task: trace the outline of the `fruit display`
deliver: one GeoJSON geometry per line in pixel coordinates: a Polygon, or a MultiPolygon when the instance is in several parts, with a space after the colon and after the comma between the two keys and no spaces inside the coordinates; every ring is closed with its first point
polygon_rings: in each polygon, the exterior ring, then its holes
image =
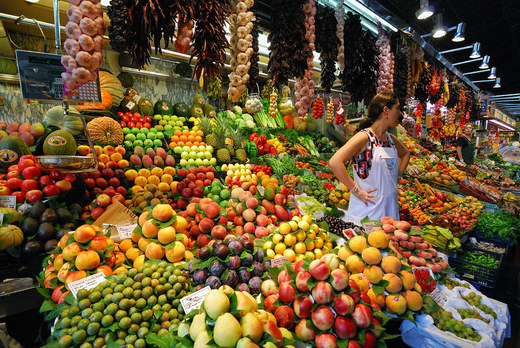
{"type": "Polygon", "coordinates": [[[479,342],[481,340],[481,336],[470,327],[469,327],[462,321],[454,319],[452,313],[441,309],[434,312],[428,313],[434,320],[434,324],[439,330],[446,331],[450,332],[456,335],[457,337],[471,341],[479,342]]]}
{"type": "Polygon", "coordinates": [[[335,188],[331,190],[328,196],[329,202],[330,202],[337,205],[341,208],[343,209],[347,209],[348,207],[348,203],[350,200],[351,193],[345,185],[339,185],[341,186],[335,188]]]}
{"type": "Polygon", "coordinates": [[[183,129],[185,130],[175,130],[172,135],[170,139],[169,148],[174,150],[175,153],[179,155],[180,151],[175,152],[175,148],[183,148],[186,146],[190,147],[193,146],[202,146],[206,145],[202,139],[204,133],[200,130],[194,131],[196,130],[183,129]]]}
{"type": "Polygon", "coordinates": [[[482,321],[486,323],[487,324],[489,323],[489,319],[483,317],[476,311],[472,309],[466,308],[456,308],[457,311],[462,318],[463,319],[477,319],[482,321]]]}
{"type": "MultiPolygon", "coordinates": [[[[8,124],[4,121],[0,121],[0,140],[1,140],[9,136],[14,136],[10,138],[11,142],[16,141],[14,137],[21,139],[28,147],[33,146],[37,140],[45,134],[45,128],[42,123],[34,123],[32,124],[27,122],[20,124],[16,121],[8,124]]],[[[2,147],[0,144],[0,149],[9,149],[6,147],[2,147]]],[[[4,144],[4,146],[9,142],[7,140],[4,144]]],[[[28,154],[29,153],[24,153],[20,155],[28,154]]],[[[15,147],[12,150],[16,151],[15,147]]],[[[62,112],[64,110],[60,108],[62,112]]]]}
{"type": "Polygon", "coordinates": [[[158,263],[145,263],[140,267],[121,272],[114,278],[106,281],[89,290],[82,289],[77,292],[76,298],[69,298],[63,305],[62,311],[58,314],[52,338],[62,347],[89,345],[101,346],[111,341],[119,346],[130,345],[137,347],[145,347],[149,334],[153,333],[160,337],[166,334],[174,328],[183,320],[184,312],[179,300],[190,293],[190,281],[182,271],[171,264],[163,261],[158,263]]]}
{"type": "Polygon", "coordinates": [[[153,120],[154,126],[152,127],[160,131],[168,132],[175,131],[185,131],[188,127],[184,126],[187,121],[185,117],[180,117],[175,115],[171,115],[163,114],[165,115],[157,114],[153,116],[153,120]]]}
{"type": "Polygon", "coordinates": [[[224,285],[226,285],[235,290],[248,292],[254,295],[259,294],[262,281],[266,278],[267,268],[264,264],[264,253],[262,249],[254,245],[253,239],[246,234],[237,237],[231,235],[223,241],[219,241],[203,247],[198,250],[198,254],[190,263],[190,273],[193,278],[193,284],[196,285],[196,290],[208,286],[212,289],[217,289],[224,285]]]}
{"type": "MultiPolygon", "coordinates": [[[[204,194],[203,188],[213,185],[214,179],[215,168],[211,166],[207,167],[202,166],[198,167],[190,167],[188,170],[184,168],[179,169],[177,175],[181,180],[178,182],[171,182],[173,199],[176,201],[171,204],[177,209],[182,209],[186,208],[188,201],[191,197],[195,197],[202,198],[204,194]]],[[[219,184],[221,183],[217,180],[219,184]]]]}
{"type": "Polygon", "coordinates": [[[429,242],[434,246],[443,250],[454,250],[459,249],[461,245],[460,240],[451,233],[450,229],[444,228],[438,226],[427,225],[422,229],[421,233],[424,240],[429,242]]]}
{"type": "Polygon", "coordinates": [[[123,169],[117,168],[118,169],[105,168],[105,169],[93,171],[88,173],[83,173],[84,180],[86,188],[85,197],[88,199],[94,199],[101,194],[105,194],[112,198],[118,193],[124,197],[128,192],[125,186],[122,185],[127,183],[126,175],[123,169]]]}
{"type": "MultiPolygon", "coordinates": [[[[364,232],[363,227],[357,225],[351,222],[347,222],[340,218],[333,216],[328,215],[323,218],[315,220],[316,222],[320,222],[324,221],[328,224],[329,232],[344,238],[344,231],[348,229],[351,229],[357,234],[364,232]]],[[[352,235],[348,237],[354,237],[352,235]]]]}
{"type": "Polygon", "coordinates": [[[483,296],[479,295],[478,295],[474,292],[470,292],[467,296],[461,294],[462,298],[471,305],[477,308],[487,314],[491,316],[495,319],[497,319],[497,315],[495,311],[491,308],[485,304],[481,302],[483,296]]]}
{"type": "Polygon", "coordinates": [[[449,289],[451,290],[455,287],[459,287],[457,286],[468,288],[469,290],[469,284],[467,283],[461,283],[449,277],[445,277],[440,283],[445,286],[449,289]]]}
{"type": "MultiPolygon", "coordinates": [[[[159,189],[157,185],[151,184],[147,184],[143,187],[139,186],[140,187],[136,189],[132,189],[134,196],[130,199],[125,201],[125,205],[129,208],[134,210],[138,212],[141,212],[150,206],[160,204],[164,204],[168,202],[165,198],[165,193],[159,189]]],[[[170,185],[168,185],[168,190],[170,189],[170,185]]]]}
{"type": "MultiPolygon", "coordinates": [[[[98,165],[98,169],[104,170],[102,169],[108,168],[114,170],[118,168],[127,168],[130,164],[128,160],[123,157],[126,153],[126,148],[122,146],[113,147],[112,145],[108,145],[103,147],[96,145],[94,147],[95,153],[99,161],[98,165]]],[[[77,148],[77,153],[82,156],[92,156],[90,147],[85,145],[79,145],[77,148]]]]}
{"type": "Polygon", "coordinates": [[[212,146],[206,145],[192,145],[190,146],[182,146],[184,147],[177,146],[173,148],[174,153],[180,157],[179,164],[181,167],[198,166],[203,166],[216,165],[217,161],[213,154],[214,150],[212,146]]]}
{"type": "Polygon", "coordinates": [[[311,216],[315,216],[316,211],[317,212],[322,212],[326,210],[326,207],[313,196],[304,195],[300,195],[300,196],[295,197],[295,199],[298,205],[298,208],[302,210],[301,211],[307,215],[311,216]]]}
{"type": "Polygon", "coordinates": [[[232,186],[236,185],[241,186],[245,182],[250,182],[250,180],[256,178],[256,174],[253,174],[250,164],[242,164],[236,163],[234,164],[223,164],[221,167],[222,172],[226,173],[225,183],[232,186]]]}
{"type": "Polygon", "coordinates": [[[124,138],[124,146],[128,149],[132,149],[138,146],[145,148],[145,149],[150,148],[156,149],[160,147],[164,146],[165,138],[164,133],[154,128],[149,129],[145,127],[138,129],[140,128],[135,127],[131,128],[126,127],[123,128],[124,138]]]}
{"type": "Polygon", "coordinates": [[[165,168],[165,166],[172,167],[175,165],[175,158],[171,155],[167,154],[167,151],[161,147],[154,149],[150,147],[145,150],[142,146],[135,146],[133,153],[129,159],[131,164],[137,167],[151,168],[152,167],[165,168]]]}
{"type": "Polygon", "coordinates": [[[120,118],[119,124],[120,124],[122,128],[128,127],[129,128],[134,128],[134,127],[139,129],[144,128],[151,129],[152,125],[152,120],[150,116],[143,116],[139,113],[124,112],[118,112],[117,116],[120,118]]]}

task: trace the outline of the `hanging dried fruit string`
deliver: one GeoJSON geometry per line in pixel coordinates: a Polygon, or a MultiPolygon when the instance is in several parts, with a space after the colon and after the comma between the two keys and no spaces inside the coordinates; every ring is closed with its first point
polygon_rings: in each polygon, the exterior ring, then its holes
{"type": "MultiPolygon", "coordinates": [[[[249,89],[252,89],[256,91],[256,83],[258,82],[259,72],[259,64],[258,66],[259,58],[258,52],[259,50],[258,44],[259,30],[258,25],[258,21],[255,20],[253,23],[253,27],[250,34],[251,34],[253,38],[252,45],[253,52],[250,61],[251,65],[249,71],[249,80],[247,85],[249,89]]],[[[254,17],[258,16],[257,15],[257,7],[256,2],[250,10],[253,12],[254,17]]]]}
{"type": "MultiPolygon", "coordinates": [[[[338,46],[338,53],[337,55],[338,67],[340,71],[343,71],[345,62],[345,52],[344,41],[345,19],[345,14],[343,5],[345,1],[341,0],[338,0],[337,5],[335,9],[335,16],[337,24],[335,29],[337,37],[339,41],[338,46]]],[[[334,29],[328,33],[334,32],[334,29]]]]}
{"type": "Polygon", "coordinates": [[[416,124],[414,134],[415,137],[419,137],[420,134],[422,129],[421,126],[422,119],[424,108],[423,104],[419,103],[420,104],[417,104],[414,114],[414,115],[416,118],[416,124]]]}
{"type": "Polygon", "coordinates": [[[229,45],[225,36],[225,32],[224,28],[226,12],[225,6],[227,2],[223,0],[197,0],[195,13],[194,13],[196,25],[193,37],[191,59],[195,58],[197,59],[192,76],[200,80],[202,76],[205,86],[212,76],[221,77],[219,67],[224,66],[225,58],[225,50],[229,45]]]}
{"type": "Polygon", "coordinates": [[[302,78],[308,66],[307,59],[312,57],[312,52],[309,46],[309,42],[305,37],[306,31],[304,23],[305,17],[303,10],[303,6],[304,0],[273,0],[271,4],[271,24],[270,33],[268,37],[270,54],[269,56],[268,71],[269,76],[273,81],[273,85],[281,84],[283,85],[287,84],[289,78],[295,77],[302,78]]]}
{"type": "Polygon", "coordinates": [[[376,42],[376,46],[378,50],[378,62],[379,64],[377,93],[383,93],[385,92],[392,93],[394,89],[393,72],[394,74],[394,55],[391,48],[390,39],[387,34],[378,22],[378,30],[379,34],[378,38],[376,42]]]}
{"type": "Polygon", "coordinates": [[[410,73],[410,50],[408,45],[404,41],[397,53],[395,58],[394,81],[394,90],[400,102],[400,106],[404,106],[409,95],[410,87],[411,74],[410,73]]]}
{"type": "MultiPolygon", "coordinates": [[[[330,93],[332,87],[335,79],[335,66],[338,53],[338,48],[340,44],[338,37],[334,34],[338,24],[333,9],[327,6],[317,5],[317,9],[315,18],[316,34],[316,39],[315,44],[317,53],[320,53],[321,73],[321,86],[325,93],[330,93]]],[[[341,33],[343,36],[343,27],[341,33]]]]}
{"type": "Polygon", "coordinates": [[[421,103],[425,103],[428,99],[429,95],[430,95],[429,88],[432,78],[432,73],[430,65],[426,62],[422,62],[422,71],[420,74],[417,85],[415,89],[415,96],[421,103]]]}
{"type": "Polygon", "coordinates": [[[125,4],[125,0],[112,0],[109,5],[107,9],[107,14],[110,19],[110,25],[108,28],[108,33],[110,41],[110,45],[115,51],[119,52],[123,52],[127,49],[129,36],[128,31],[129,24],[128,21],[128,9],[125,4]]]}

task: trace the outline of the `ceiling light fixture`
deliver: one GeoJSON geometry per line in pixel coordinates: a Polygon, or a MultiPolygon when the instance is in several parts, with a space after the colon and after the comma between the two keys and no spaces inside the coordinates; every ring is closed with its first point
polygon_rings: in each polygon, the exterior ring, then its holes
{"type": "Polygon", "coordinates": [[[480,44],[479,42],[475,42],[473,46],[472,53],[470,54],[470,58],[479,58],[481,56],[480,51],[480,44]]]}
{"type": "Polygon", "coordinates": [[[471,63],[483,60],[483,58],[478,58],[476,59],[472,59],[460,62],[455,63],[451,64],[454,66],[458,66],[459,65],[471,63]]]}
{"type": "Polygon", "coordinates": [[[486,72],[490,71],[490,69],[485,69],[487,70],[481,70],[473,71],[461,74],[465,76],[479,73],[486,72]]]}
{"type": "Polygon", "coordinates": [[[453,42],[461,42],[465,40],[465,32],[466,24],[464,23],[459,23],[456,28],[456,33],[452,39],[453,42]]]}
{"type": "Polygon", "coordinates": [[[426,19],[432,16],[434,12],[434,10],[433,6],[429,6],[428,0],[420,0],[420,9],[415,12],[417,19],[422,20],[426,19]]]}
{"type": "Polygon", "coordinates": [[[491,119],[487,121],[489,122],[502,127],[509,130],[514,131],[515,129],[515,128],[500,121],[493,119],[491,119]]]}
{"type": "Polygon", "coordinates": [[[31,3],[37,3],[40,1],[38,0],[25,0],[26,2],[31,3]]]}
{"type": "Polygon", "coordinates": [[[482,62],[479,67],[479,69],[487,69],[489,68],[489,64],[490,56],[486,55],[485,57],[484,55],[482,62]]]}
{"type": "Polygon", "coordinates": [[[492,67],[490,71],[490,73],[488,77],[488,79],[492,80],[497,78],[496,75],[496,67],[492,67]]]}
{"type": "Polygon", "coordinates": [[[446,26],[444,26],[443,21],[443,17],[441,13],[435,15],[435,25],[432,31],[432,34],[433,38],[440,38],[445,36],[448,30],[446,26]]]}

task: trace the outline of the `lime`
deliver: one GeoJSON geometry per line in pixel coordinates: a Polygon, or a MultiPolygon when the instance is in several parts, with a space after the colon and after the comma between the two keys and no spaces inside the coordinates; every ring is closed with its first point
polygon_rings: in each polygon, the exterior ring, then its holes
{"type": "MultiPolygon", "coordinates": [[[[141,282],[145,277],[144,273],[142,273],[142,271],[138,273],[137,273],[134,278],[134,281],[137,282],[141,282]]],[[[138,267],[140,268],[143,266],[138,267]]],[[[144,269],[143,267],[142,269],[144,269]]]]}
{"type": "Polygon", "coordinates": [[[88,297],[88,290],[84,289],[80,289],[80,291],[79,289],[76,295],[77,300],[79,301],[83,299],[88,297]]]}
{"type": "Polygon", "coordinates": [[[149,133],[149,129],[148,129],[144,127],[140,129],[140,132],[144,134],[148,134],[149,133]]]}
{"type": "Polygon", "coordinates": [[[131,306],[130,300],[128,299],[122,299],[119,304],[119,308],[125,310],[129,309],[131,306]]]}
{"type": "Polygon", "coordinates": [[[100,324],[97,322],[92,322],[88,325],[87,329],[87,333],[89,336],[93,335],[97,335],[100,329],[100,324]]]}
{"type": "Polygon", "coordinates": [[[106,306],[104,302],[97,302],[92,305],[92,308],[94,311],[98,311],[102,312],[105,308],[106,306]]]}
{"type": "Polygon", "coordinates": [[[173,290],[175,290],[178,294],[183,288],[183,287],[181,283],[177,283],[173,285],[173,290]]]}
{"type": "Polygon", "coordinates": [[[63,338],[62,336],[58,342],[58,346],[61,347],[71,347],[73,344],[73,340],[71,335],[64,335],[63,338]]]}
{"type": "Polygon", "coordinates": [[[157,303],[157,299],[155,295],[151,295],[153,296],[148,297],[147,302],[148,305],[153,306],[157,303]]]}
{"type": "Polygon", "coordinates": [[[117,304],[116,303],[112,303],[108,305],[103,312],[106,315],[114,315],[117,311],[119,308],[117,304]]]}
{"type": "Polygon", "coordinates": [[[84,318],[78,322],[77,328],[80,330],[86,330],[90,322],[88,319],[84,318]]]}
{"type": "Polygon", "coordinates": [[[161,306],[165,304],[166,302],[167,304],[168,297],[167,299],[167,295],[163,294],[161,294],[158,298],[158,304],[162,305],[161,306]]]}
{"type": "Polygon", "coordinates": [[[100,322],[103,317],[103,313],[99,312],[94,312],[88,319],[92,322],[100,322]]]}
{"type": "Polygon", "coordinates": [[[85,341],[87,334],[85,330],[78,330],[72,334],[72,339],[74,343],[79,344],[85,341]]]}
{"type": "Polygon", "coordinates": [[[155,312],[160,311],[162,307],[160,306],[162,305],[157,304],[153,305],[151,309],[155,312]]]}
{"type": "Polygon", "coordinates": [[[101,323],[103,327],[108,327],[114,323],[114,317],[111,315],[106,315],[102,318],[101,323]]]}
{"type": "Polygon", "coordinates": [[[124,310],[119,310],[115,313],[114,317],[116,321],[120,321],[123,318],[127,316],[128,316],[128,312],[124,310]]]}
{"type": "Polygon", "coordinates": [[[153,133],[157,133],[158,132],[157,129],[153,128],[152,127],[149,131],[153,133]]]}
{"type": "MultiPolygon", "coordinates": [[[[82,310],[85,308],[81,308],[78,306],[74,305],[70,307],[68,312],[67,315],[70,318],[74,317],[76,315],[80,312],[80,308],[82,310]]],[[[89,307],[88,305],[87,307],[89,307]]]]}
{"type": "Polygon", "coordinates": [[[173,308],[169,310],[170,319],[174,319],[179,317],[179,312],[174,308],[173,308]]]}
{"type": "MultiPolygon", "coordinates": [[[[143,288],[148,287],[151,285],[151,278],[148,276],[144,278],[141,282],[143,288]]],[[[151,276],[151,273],[150,274],[151,276]]]]}
{"type": "MultiPolygon", "coordinates": [[[[79,310],[82,310],[91,306],[91,302],[88,298],[84,298],[86,299],[81,300],[78,302],[78,306],[74,306],[70,308],[72,309],[74,307],[79,307],[78,311],[79,313],[79,310]]],[[[69,309],[69,316],[71,311],[69,309]]]]}
{"type": "Polygon", "coordinates": [[[128,311],[128,315],[130,316],[135,313],[139,311],[138,310],[136,307],[131,307],[128,311]]]}
{"type": "Polygon", "coordinates": [[[145,269],[144,268],[143,274],[148,277],[152,275],[151,274],[155,271],[150,267],[149,267],[145,269]]]}
{"type": "Polygon", "coordinates": [[[126,331],[120,330],[117,333],[117,338],[125,340],[128,335],[128,333],[126,331]]]}
{"type": "Polygon", "coordinates": [[[134,283],[134,279],[130,278],[127,278],[123,283],[124,286],[127,287],[132,287],[132,286],[134,283]]]}
{"type": "Polygon", "coordinates": [[[141,322],[140,327],[145,327],[149,329],[150,327],[150,322],[146,321],[142,321],[144,322],[141,322]]]}
{"type": "Polygon", "coordinates": [[[146,307],[147,303],[145,299],[144,298],[140,298],[136,300],[136,306],[138,309],[142,309],[142,308],[146,307]]]}
{"type": "Polygon", "coordinates": [[[124,330],[128,330],[130,327],[130,326],[132,323],[130,318],[125,316],[119,320],[119,327],[124,330]]]}
{"type": "Polygon", "coordinates": [[[91,308],[88,308],[84,309],[81,313],[82,318],[87,318],[94,313],[94,310],[91,308]]]}
{"type": "Polygon", "coordinates": [[[167,312],[172,309],[172,308],[171,304],[167,303],[166,303],[162,305],[161,310],[163,310],[163,311],[167,312]]]}
{"type": "Polygon", "coordinates": [[[121,347],[125,345],[125,344],[124,340],[120,339],[118,339],[114,342],[119,346],[121,346],[121,347]]]}
{"type": "Polygon", "coordinates": [[[222,189],[224,190],[221,190],[219,194],[221,199],[224,200],[225,200],[229,199],[230,195],[230,191],[226,189],[222,189]]]}
{"type": "Polygon", "coordinates": [[[134,347],[137,348],[143,348],[147,346],[146,341],[142,338],[139,339],[135,341],[137,342],[134,343],[134,347]]]}
{"type": "Polygon", "coordinates": [[[173,284],[177,283],[177,275],[172,275],[168,278],[168,282],[171,284],[173,284]]]}
{"type": "Polygon", "coordinates": [[[172,286],[171,284],[167,282],[168,283],[166,283],[163,285],[164,289],[166,292],[170,290],[171,288],[172,290],[172,286]]]}
{"type": "Polygon", "coordinates": [[[145,299],[149,298],[152,294],[153,296],[153,289],[149,286],[145,287],[142,291],[142,297],[145,299]]]}
{"type": "Polygon", "coordinates": [[[157,334],[159,337],[163,336],[168,333],[168,330],[167,330],[163,328],[161,328],[157,333],[157,334]]]}
{"type": "Polygon", "coordinates": [[[155,292],[156,290],[157,294],[161,294],[165,292],[166,292],[166,291],[163,285],[162,284],[158,284],[155,288],[155,292]]]}

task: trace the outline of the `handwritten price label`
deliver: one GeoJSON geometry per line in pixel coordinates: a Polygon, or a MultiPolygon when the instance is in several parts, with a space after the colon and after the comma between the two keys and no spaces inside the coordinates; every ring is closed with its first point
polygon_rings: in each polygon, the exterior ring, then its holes
{"type": "Polygon", "coordinates": [[[275,268],[282,267],[284,263],[284,262],[287,258],[284,256],[282,257],[276,258],[271,260],[270,263],[271,268],[275,268]]]}
{"type": "Polygon", "coordinates": [[[16,209],[16,197],[14,196],[0,196],[0,207],[6,207],[16,209]]]}
{"type": "Polygon", "coordinates": [[[77,292],[81,289],[88,289],[86,290],[93,288],[102,283],[106,282],[105,274],[101,272],[76,281],[69,284],[69,289],[72,293],[75,298],[77,297],[77,292]]]}
{"type": "Polygon", "coordinates": [[[119,236],[122,239],[127,239],[131,238],[133,232],[137,225],[135,224],[131,224],[133,225],[120,225],[116,226],[119,236]]]}
{"type": "Polygon", "coordinates": [[[442,308],[447,301],[448,299],[448,296],[443,292],[438,289],[440,288],[436,288],[428,295],[442,308]]]}
{"type": "Polygon", "coordinates": [[[316,211],[315,214],[315,218],[316,220],[323,219],[324,217],[324,211],[316,211]]]}
{"type": "Polygon", "coordinates": [[[375,226],[375,223],[373,222],[368,222],[364,224],[363,223],[364,230],[365,228],[366,233],[369,233],[373,231],[375,226]]]}
{"type": "Polygon", "coordinates": [[[212,289],[208,286],[201,289],[199,290],[194,293],[183,298],[180,301],[186,315],[187,314],[191,312],[191,311],[195,309],[199,309],[207,293],[212,289]]]}
{"type": "Polygon", "coordinates": [[[261,196],[263,196],[265,192],[265,188],[262,186],[258,186],[257,189],[261,196]]]}

